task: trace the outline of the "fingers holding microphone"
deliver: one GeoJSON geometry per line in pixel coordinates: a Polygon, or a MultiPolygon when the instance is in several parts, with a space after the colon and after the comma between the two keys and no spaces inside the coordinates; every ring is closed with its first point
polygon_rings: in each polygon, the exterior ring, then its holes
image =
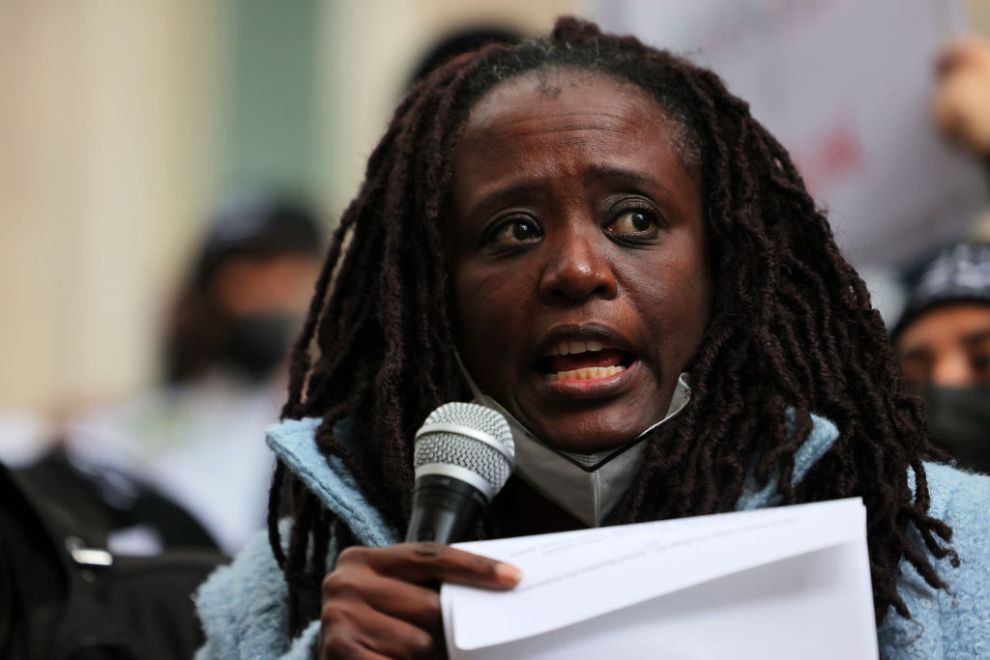
{"type": "Polygon", "coordinates": [[[506,590],[515,587],[521,577],[519,570],[508,564],[436,543],[407,543],[383,548],[351,547],[340,554],[336,569],[323,580],[322,598],[320,658],[422,658],[445,657],[439,595],[432,585],[446,582],[487,589],[506,590]]]}
{"type": "Polygon", "coordinates": [[[418,658],[445,657],[440,598],[436,585],[445,582],[486,589],[507,590],[517,586],[522,574],[514,566],[444,545],[465,540],[483,510],[504,485],[514,466],[514,444],[508,423],[500,413],[482,406],[468,403],[448,403],[433,412],[416,435],[414,457],[416,482],[406,543],[382,548],[349,547],[339,555],[335,570],[325,577],[322,587],[320,658],[418,658]]]}

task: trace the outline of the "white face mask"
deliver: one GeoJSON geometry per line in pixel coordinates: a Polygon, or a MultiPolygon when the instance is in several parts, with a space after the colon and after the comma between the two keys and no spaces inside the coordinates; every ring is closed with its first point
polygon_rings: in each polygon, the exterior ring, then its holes
{"type": "Polygon", "coordinates": [[[620,447],[590,454],[582,454],[553,449],[541,442],[499,403],[481,391],[462,363],[458,354],[457,360],[476,402],[496,410],[504,415],[510,426],[515,444],[516,472],[530,487],[590,527],[598,527],[629,487],[641,463],[642,456],[647,444],[644,440],[650,433],[677,415],[689,401],[691,393],[687,372],[680,374],[666,416],[620,447]]]}

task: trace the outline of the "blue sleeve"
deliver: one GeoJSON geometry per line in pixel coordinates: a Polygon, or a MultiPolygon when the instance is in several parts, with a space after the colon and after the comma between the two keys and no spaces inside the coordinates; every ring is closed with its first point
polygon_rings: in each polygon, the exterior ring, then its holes
{"type": "Polygon", "coordinates": [[[314,621],[294,640],[289,639],[287,623],[287,587],[283,576],[271,552],[266,533],[261,532],[239,553],[231,565],[217,569],[199,589],[195,597],[198,614],[207,640],[196,654],[196,660],[239,660],[247,658],[281,658],[288,660],[311,658],[319,632],[319,621],[314,621]]]}
{"type": "Polygon", "coordinates": [[[928,465],[929,479],[945,477],[946,481],[952,481],[954,487],[949,489],[941,519],[953,529],[952,544],[960,559],[960,567],[941,571],[941,576],[948,584],[948,590],[939,594],[942,643],[947,658],[990,658],[990,476],[967,473],[944,465],[928,465]]]}
{"type": "MultiPolygon", "coordinates": [[[[911,619],[903,619],[891,607],[878,631],[882,657],[904,660],[929,660],[933,658],[990,658],[990,477],[967,473],[947,465],[926,463],[925,467],[931,499],[930,514],[953,528],[952,547],[960,557],[960,567],[953,568],[948,559],[932,560],[938,574],[948,585],[947,589],[933,590],[906,560],[901,561],[898,592],[911,612],[911,619]]],[[[921,543],[920,535],[914,541],[921,543]]]]}

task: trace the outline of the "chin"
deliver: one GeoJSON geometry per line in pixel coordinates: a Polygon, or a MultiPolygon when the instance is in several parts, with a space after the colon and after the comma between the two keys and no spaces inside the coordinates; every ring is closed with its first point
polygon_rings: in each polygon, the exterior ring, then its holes
{"type": "Polygon", "coordinates": [[[605,415],[598,414],[592,415],[585,413],[547,421],[533,426],[527,425],[541,441],[556,449],[577,453],[595,453],[617,448],[634,439],[653,422],[647,421],[630,425],[630,415],[619,412],[605,415]]]}

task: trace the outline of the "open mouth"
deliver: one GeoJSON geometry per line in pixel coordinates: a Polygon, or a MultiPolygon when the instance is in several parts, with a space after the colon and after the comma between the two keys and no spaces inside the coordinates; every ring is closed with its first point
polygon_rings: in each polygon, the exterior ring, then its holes
{"type": "Polygon", "coordinates": [[[612,346],[597,340],[559,340],[553,344],[537,363],[537,368],[547,381],[588,381],[612,377],[624,371],[634,363],[637,358],[632,353],[612,346]]]}

